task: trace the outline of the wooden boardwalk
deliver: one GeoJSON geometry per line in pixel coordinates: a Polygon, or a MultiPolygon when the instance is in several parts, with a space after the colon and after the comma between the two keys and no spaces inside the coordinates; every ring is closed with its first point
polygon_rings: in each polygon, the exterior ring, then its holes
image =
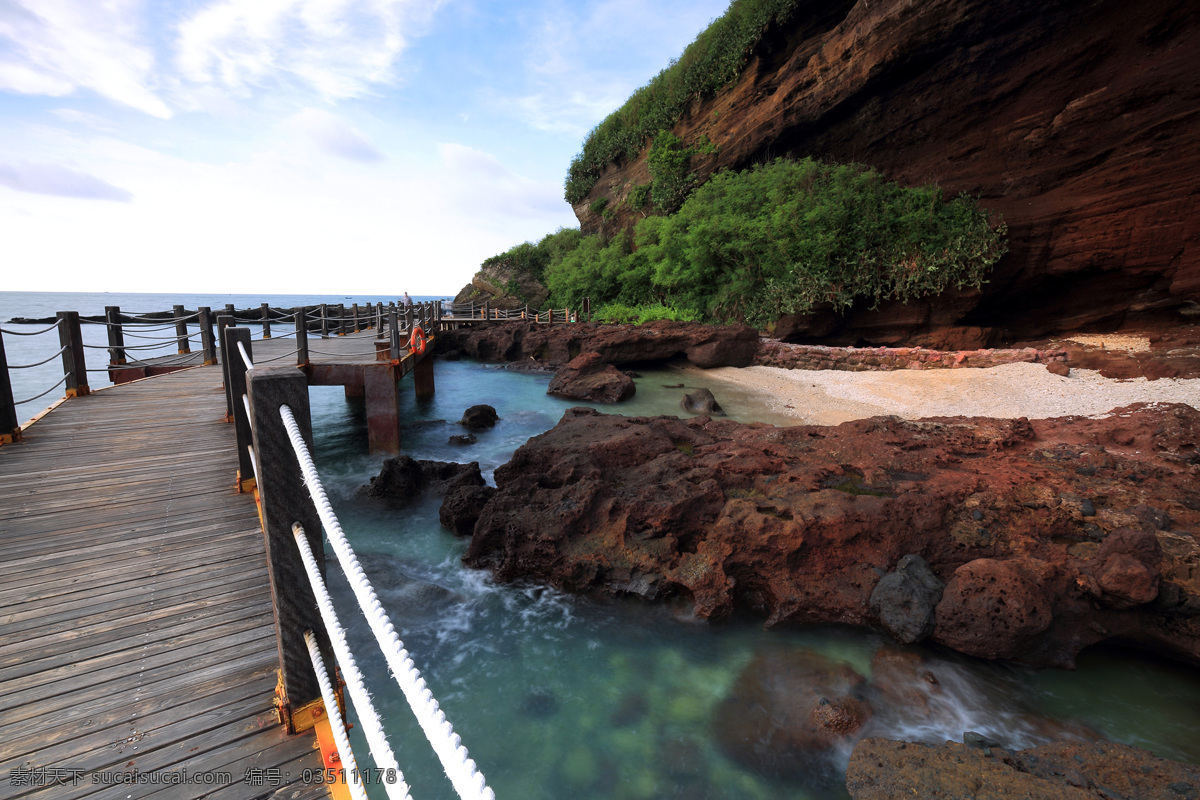
{"type": "Polygon", "coordinates": [[[253,496],[235,493],[235,427],[224,422],[225,404],[220,367],[199,367],[103,390],[67,401],[25,431],[22,443],[0,447],[0,798],[286,798],[296,800],[329,796],[325,787],[302,782],[304,771],[322,767],[311,733],[287,737],[272,708],[278,658],[263,538],[253,496]],[[113,784],[134,771],[162,780],[219,778],[217,785],[113,784]]]}

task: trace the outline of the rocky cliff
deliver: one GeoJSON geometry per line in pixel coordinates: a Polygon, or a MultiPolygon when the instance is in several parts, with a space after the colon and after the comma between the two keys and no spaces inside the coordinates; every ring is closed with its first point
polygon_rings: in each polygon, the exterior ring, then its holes
{"type": "MultiPolygon", "coordinates": [[[[739,80],[712,97],[695,103],[673,131],[689,143],[706,134],[720,152],[692,158],[699,177],[787,154],[869,164],[905,185],[936,183],[949,193],[969,192],[1004,218],[1009,227],[1010,250],[982,291],[906,306],[853,310],[845,317],[787,320],[779,332],[802,339],[971,345],[1123,324],[1169,324],[1200,313],[1200,157],[1200,73],[1194,56],[1200,6],[1176,0],[1074,2],[1006,0],[861,0],[807,1],[787,23],[765,33],[739,80]]],[[[604,197],[610,224],[632,224],[638,214],[622,202],[633,185],[650,182],[644,154],[634,162],[609,166],[591,192],[574,209],[585,232],[597,230],[602,220],[590,209],[604,197]]]]}

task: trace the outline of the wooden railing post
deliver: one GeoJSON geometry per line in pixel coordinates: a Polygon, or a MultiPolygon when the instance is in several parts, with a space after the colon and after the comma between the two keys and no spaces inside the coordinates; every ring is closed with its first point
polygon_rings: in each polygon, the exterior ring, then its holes
{"type": "Polygon", "coordinates": [[[482,317],[486,322],[489,318],[489,302],[485,301],[482,308],[482,317]]]}
{"type": "Polygon", "coordinates": [[[106,324],[110,358],[109,362],[110,366],[120,366],[126,364],[126,356],[124,348],[123,329],[120,322],[120,306],[105,306],[105,312],[106,324]]]}
{"type": "Polygon", "coordinates": [[[582,301],[582,312],[585,317],[585,321],[590,322],[592,321],[591,307],[590,302],[590,297],[585,297],[582,301]]]}
{"type": "Polygon", "coordinates": [[[268,304],[264,302],[261,305],[262,331],[262,339],[272,339],[270,309],[268,304]]]}
{"type": "Polygon", "coordinates": [[[230,303],[225,304],[224,311],[225,315],[227,315],[236,318],[236,310],[234,304],[230,303]]]}
{"type": "Polygon", "coordinates": [[[357,303],[352,303],[353,333],[360,333],[360,322],[359,307],[357,303]]]}
{"type": "Polygon", "coordinates": [[[295,731],[291,714],[321,696],[304,640],[304,632],[312,630],[328,654],[328,640],[291,527],[298,522],[304,529],[321,574],[326,574],[321,522],[304,483],[299,464],[280,415],[280,407],[287,404],[311,453],[313,445],[306,375],[295,367],[256,367],[247,374],[255,457],[259,472],[255,475],[265,539],[280,662],[282,715],[290,733],[295,731]]]}
{"type": "Polygon", "coordinates": [[[390,340],[390,359],[393,361],[398,361],[400,357],[400,335],[398,321],[398,314],[397,309],[393,306],[389,312],[390,340]]]}
{"type": "Polygon", "coordinates": [[[0,332],[0,444],[11,443],[20,439],[20,426],[18,421],[7,361],[3,341],[3,334],[0,332]]]}
{"type": "Polygon", "coordinates": [[[217,340],[220,347],[220,361],[223,377],[223,388],[225,389],[227,405],[225,419],[226,423],[234,421],[234,402],[239,399],[241,395],[234,395],[231,388],[230,371],[234,362],[240,362],[241,358],[232,342],[228,341],[226,332],[232,327],[236,326],[235,318],[227,314],[219,314],[216,321],[217,340]]]}
{"type": "Polygon", "coordinates": [[[256,479],[251,452],[253,445],[253,435],[243,396],[247,395],[247,368],[238,348],[239,343],[245,347],[247,354],[253,357],[251,329],[230,324],[222,330],[222,352],[228,354],[222,363],[227,396],[231,413],[227,420],[235,424],[238,461],[238,488],[240,492],[247,492],[253,489],[256,479]]]}
{"type": "Polygon", "coordinates": [[[67,397],[83,396],[90,393],[88,382],[82,337],[78,312],[57,312],[60,343],[65,348],[62,353],[64,372],[68,377],[65,384],[67,397]]]}
{"type": "Polygon", "coordinates": [[[185,309],[183,305],[173,305],[173,311],[177,340],[177,354],[187,354],[191,352],[188,335],[185,309]]]}
{"type": "Polygon", "coordinates": [[[307,315],[304,312],[296,316],[297,363],[300,367],[309,364],[307,315]]]}
{"type": "Polygon", "coordinates": [[[328,313],[328,308],[327,304],[323,303],[320,306],[321,332],[321,336],[323,339],[328,338],[329,334],[328,313]]]}
{"type": "Polygon", "coordinates": [[[204,362],[204,366],[217,364],[216,341],[214,336],[212,312],[210,307],[200,307],[198,311],[199,315],[199,323],[202,347],[204,362]]]}

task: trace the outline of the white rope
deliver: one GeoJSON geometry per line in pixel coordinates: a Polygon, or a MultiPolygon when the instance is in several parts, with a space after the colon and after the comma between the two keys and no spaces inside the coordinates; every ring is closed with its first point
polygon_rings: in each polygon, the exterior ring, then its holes
{"type": "Polygon", "coordinates": [[[243,342],[240,341],[236,344],[247,369],[252,370],[254,369],[254,365],[244,346],[243,342]]]}
{"type": "Polygon", "coordinates": [[[344,534],[322,486],[313,461],[289,406],[282,404],[280,413],[294,449],[307,486],[329,539],[364,614],[382,650],[388,665],[455,789],[463,800],[496,800],[494,794],[430,691],[387,616],[344,534]]]}
{"type": "Polygon", "coordinates": [[[60,350],[54,353],[42,361],[30,364],[18,365],[9,364],[9,369],[20,369],[36,367],[45,364],[59,356],[70,347],[68,345],[64,345],[60,350]]]}
{"type": "Polygon", "coordinates": [[[338,618],[303,529],[298,523],[294,523],[292,530],[315,595],[322,620],[326,628],[338,664],[341,668],[358,717],[375,763],[385,771],[394,769],[397,779],[395,783],[385,783],[385,788],[390,798],[402,800],[411,800],[407,786],[395,757],[387,741],[382,724],[374,708],[338,618]]]}
{"type": "Polygon", "coordinates": [[[257,464],[254,452],[253,446],[247,445],[249,457],[254,474],[255,479],[257,479],[257,464]]]}
{"type": "Polygon", "coordinates": [[[317,678],[342,768],[350,777],[349,790],[353,800],[368,800],[348,738],[347,733],[328,674],[323,658],[320,653],[312,631],[306,631],[304,637],[317,678]]]}

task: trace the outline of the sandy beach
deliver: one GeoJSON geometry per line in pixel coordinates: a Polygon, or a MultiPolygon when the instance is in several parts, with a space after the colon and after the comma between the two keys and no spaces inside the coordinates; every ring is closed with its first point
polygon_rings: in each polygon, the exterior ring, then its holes
{"type": "Polygon", "coordinates": [[[776,412],[794,417],[796,424],[832,424],[879,415],[896,415],[906,418],[941,416],[982,416],[1006,418],[1043,418],[1072,415],[1097,416],[1122,406],[1140,402],[1185,403],[1200,409],[1200,379],[1116,380],[1104,378],[1094,371],[1073,369],[1068,377],[1053,375],[1042,364],[1018,363],[983,369],[974,368],[854,372],[833,370],[794,370],[762,366],[701,370],[689,367],[710,383],[727,383],[762,396],[763,401],[776,412]]]}

